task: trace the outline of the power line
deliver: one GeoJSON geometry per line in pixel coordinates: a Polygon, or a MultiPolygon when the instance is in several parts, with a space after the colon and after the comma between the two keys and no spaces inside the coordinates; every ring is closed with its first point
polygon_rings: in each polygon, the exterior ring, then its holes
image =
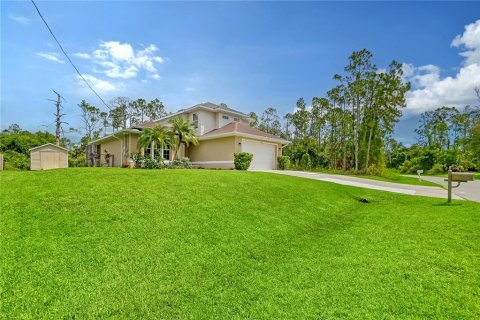
{"type": "Polygon", "coordinates": [[[92,87],[89,83],[83,76],[78,69],[74,64],[64,49],[48,24],[42,15],[34,0],[31,0],[31,1],[35,8],[38,14],[46,26],[52,36],[69,62],[81,78],[92,91],[102,102],[110,111],[111,109],[108,105],[92,87]]]}

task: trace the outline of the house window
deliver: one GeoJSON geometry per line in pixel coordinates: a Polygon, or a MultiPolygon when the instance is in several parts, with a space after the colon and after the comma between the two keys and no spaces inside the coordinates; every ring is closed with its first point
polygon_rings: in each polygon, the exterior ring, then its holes
{"type": "Polygon", "coordinates": [[[234,118],[235,123],[236,122],[240,122],[240,118],[234,118]]]}
{"type": "Polygon", "coordinates": [[[225,115],[222,115],[222,119],[227,120],[229,120],[229,116],[225,115]]]}
{"type": "Polygon", "coordinates": [[[170,158],[170,145],[165,145],[165,147],[163,149],[163,159],[165,160],[169,160],[170,158]]]}
{"type": "MultiPolygon", "coordinates": [[[[149,147],[144,148],[144,156],[147,157],[151,157],[151,151],[152,153],[151,146],[147,146],[149,147]]],[[[160,155],[160,148],[156,143],[155,146],[155,152],[154,156],[157,157],[160,155]]]]}
{"type": "Polygon", "coordinates": [[[198,128],[198,114],[194,113],[193,116],[193,120],[195,128],[198,128]]]}

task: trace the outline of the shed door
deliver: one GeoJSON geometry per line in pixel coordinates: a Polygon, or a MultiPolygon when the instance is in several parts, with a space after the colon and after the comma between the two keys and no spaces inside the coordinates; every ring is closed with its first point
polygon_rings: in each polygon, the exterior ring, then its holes
{"type": "Polygon", "coordinates": [[[40,153],[40,161],[41,161],[40,165],[41,169],[50,169],[57,168],[59,167],[60,159],[59,160],[60,155],[58,152],[54,152],[44,151],[40,153]]]}
{"type": "Polygon", "coordinates": [[[253,154],[253,158],[251,164],[249,168],[251,170],[274,170],[276,162],[276,145],[266,143],[258,142],[247,140],[242,140],[242,151],[247,152],[253,154]]]}

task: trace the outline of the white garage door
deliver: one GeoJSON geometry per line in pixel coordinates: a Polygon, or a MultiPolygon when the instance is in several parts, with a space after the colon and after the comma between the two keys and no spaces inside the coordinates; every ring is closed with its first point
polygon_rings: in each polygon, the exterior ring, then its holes
{"type": "Polygon", "coordinates": [[[276,159],[275,154],[276,156],[276,146],[271,144],[264,143],[252,141],[242,140],[242,151],[254,154],[253,155],[253,159],[250,166],[249,170],[271,170],[275,169],[276,159]]]}

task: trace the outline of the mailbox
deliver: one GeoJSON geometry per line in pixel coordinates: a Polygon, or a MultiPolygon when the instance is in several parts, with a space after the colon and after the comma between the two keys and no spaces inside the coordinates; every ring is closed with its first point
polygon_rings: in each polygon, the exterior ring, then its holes
{"type": "Polygon", "coordinates": [[[474,179],[474,174],[472,173],[454,172],[451,173],[451,178],[453,182],[464,182],[473,181],[474,179]]]}
{"type": "Polygon", "coordinates": [[[445,180],[448,181],[448,203],[451,203],[452,189],[455,188],[459,187],[461,183],[467,182],[470,181],[474,181],[474,174],[472,173],[452,172],[450,169],[448,172],[448,179],[445,180]],[[456,186],[452,186],[452,182],[456,182],[457,184],[456,186]]]}

